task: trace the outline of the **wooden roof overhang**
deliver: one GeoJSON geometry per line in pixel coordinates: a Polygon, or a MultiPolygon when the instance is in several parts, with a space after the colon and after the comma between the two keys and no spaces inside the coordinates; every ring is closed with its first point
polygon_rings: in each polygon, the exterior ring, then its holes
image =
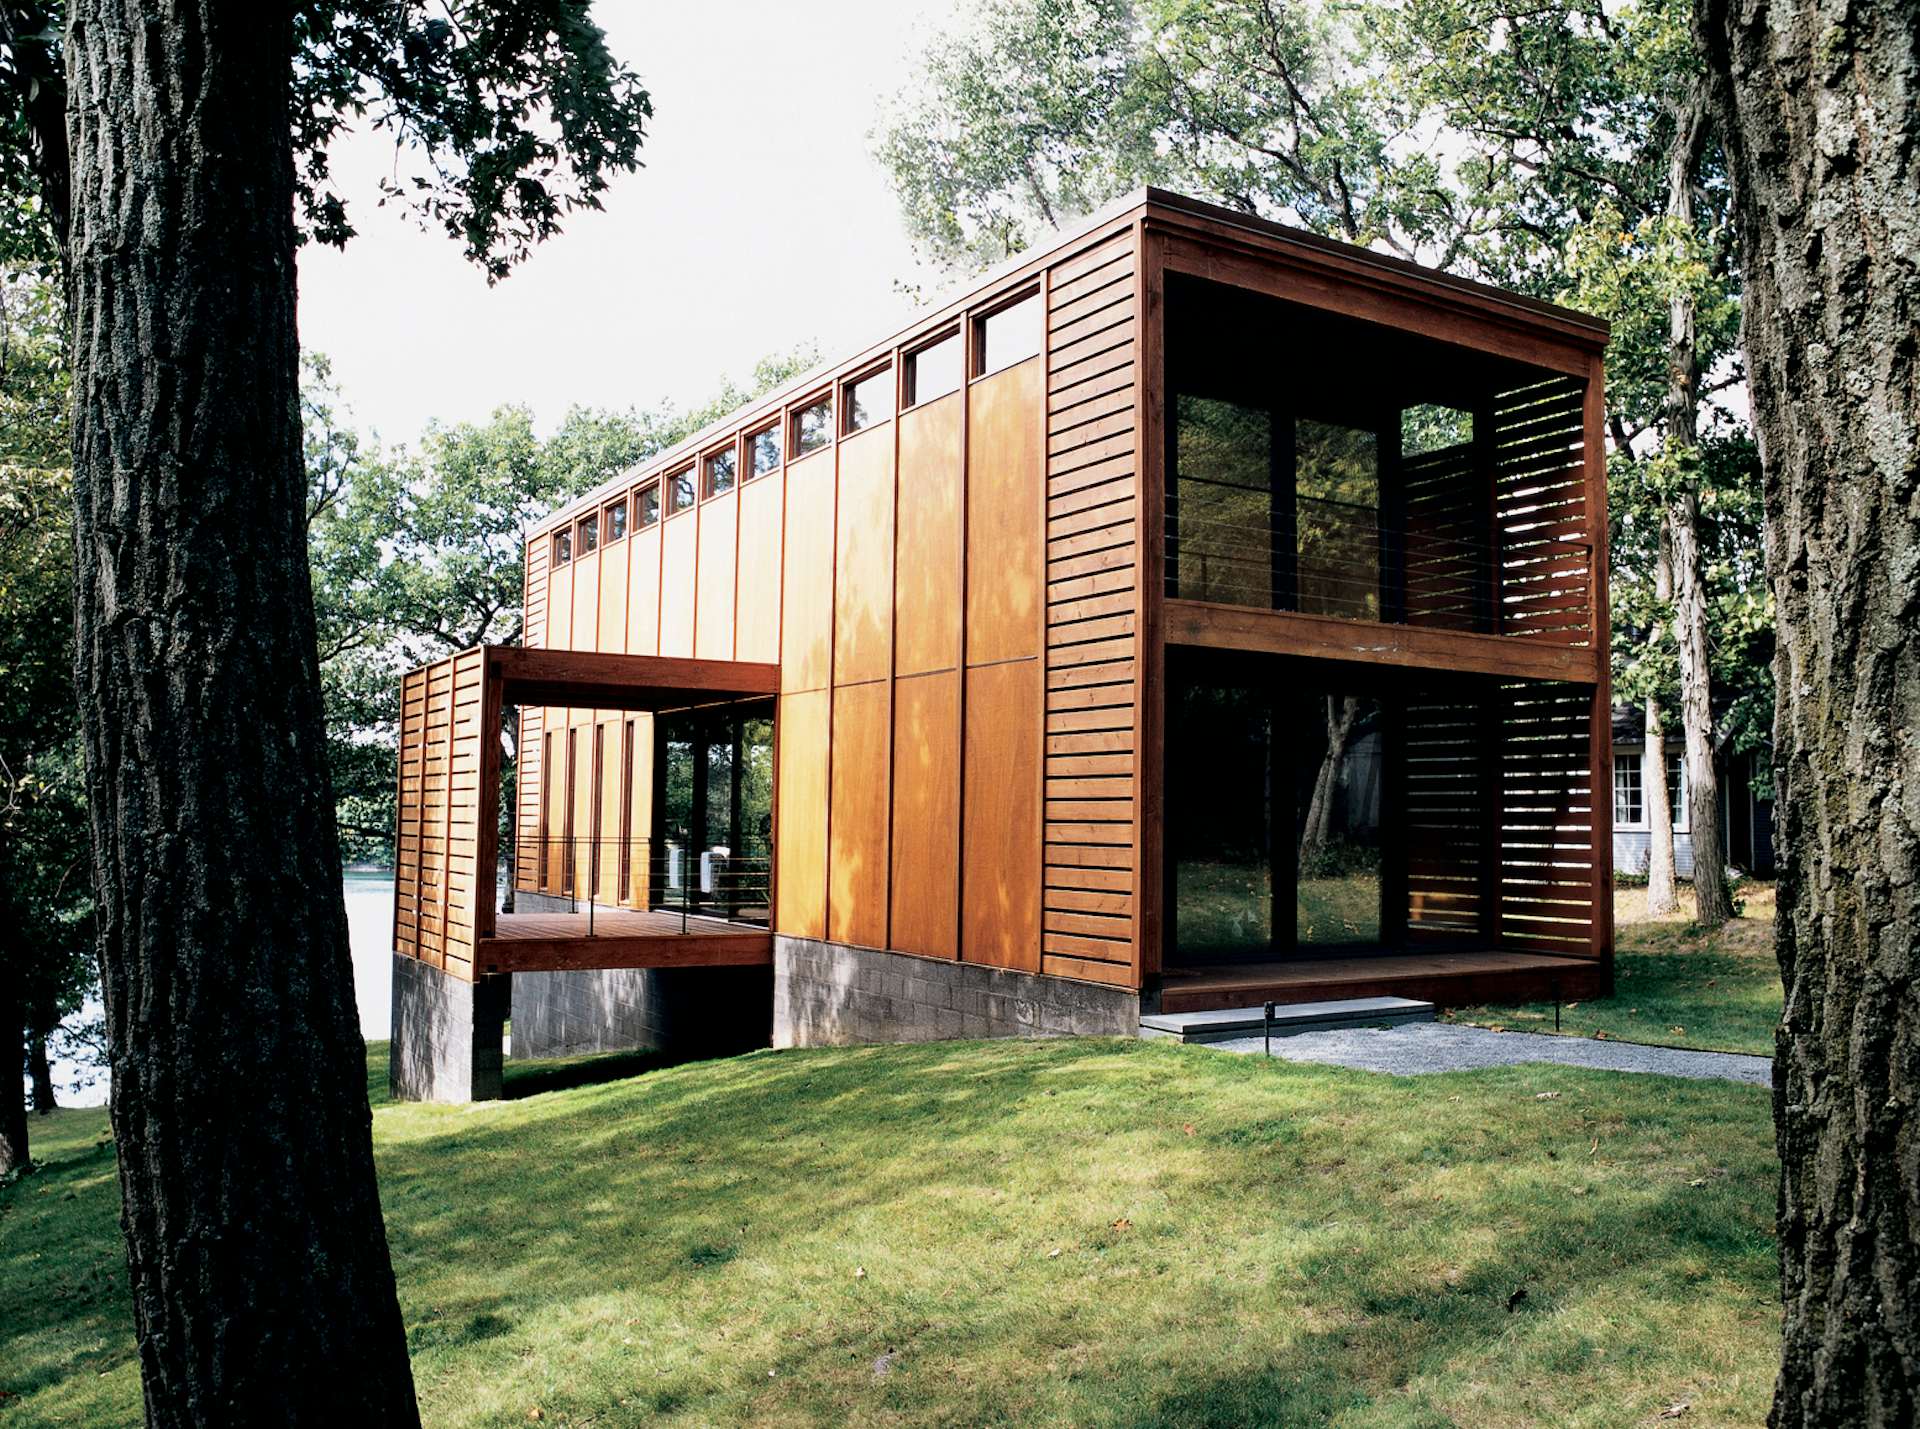
{"type": "Polygon", "coordinates": [[[516,647],[484,646],[487,682],[498,687],[501,702],[511,704],[651,712],[775,696],[779,688],[778,664],[516,647]]]}

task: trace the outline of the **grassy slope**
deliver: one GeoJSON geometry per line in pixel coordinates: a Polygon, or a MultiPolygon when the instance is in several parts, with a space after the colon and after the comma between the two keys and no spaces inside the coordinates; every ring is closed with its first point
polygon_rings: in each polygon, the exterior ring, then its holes
{"type": "MultiPolygon", "coordinates": [[[[1604,1035],[1628,1041],[1770,1055],[1784,997],[1773,949],[1775,896],[1772,885],[1748,882],[1738,890],[1744,915],[1716,933],[1705,933],[1691,921],[1691,890],[1682,889],[1682,912],[1655,919],[1647,917],[1645,888],[1621,888],[1616,891],[1616,997],[1563,1006],[1560,1030],[1574,1036],[1604,1035]]],[[[1453,1010],[1449,1019],[1521,1031],[1554,1031],[1551,1003],[1522,1006],[1485,1006],[1453,1010]]]]}
{"type": "MultiPolygon", "coordinates": [[[[423,1409],[434,1425],[523,1424],[534,1406],[554,1424],[1061,1422],[1101,1424],[1614,1425],[1639,1422],[1684,1399],[1696,1424],[1759,1422],[1776,1357],[1771,1152],[1766,1094],[1749,1088],[1534,1067],[1402,1080],[1156,1044],[1055,1041],[768,1053],[586,1086],[566,1073],[516,1076],[517,1101],[466,1108],[376,1105],[375,1130],[387,1216],[423,1409]]],[[[115,1184],[102,1113],[74,1112],[35,1126],[51,1168],[0,1195],[0,1391],[0,1424],[135,1424],[138,1393],[115,1222],[115,1184]]],[[[384,1098],[384,1046],[370,1049],[370,1085],[384,1098]]]]}

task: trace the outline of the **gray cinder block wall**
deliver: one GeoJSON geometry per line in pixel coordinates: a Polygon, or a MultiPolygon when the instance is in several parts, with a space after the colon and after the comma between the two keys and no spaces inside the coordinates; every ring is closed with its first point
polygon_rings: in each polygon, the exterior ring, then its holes
{"type": "Polygon", "coordinates": [[[469,983],[417,959],[397,954],[393,956],[392,1010],[389,1073],[390,1095],[401,1101],[465,1102],[498,1099],[502,1094],[503,1036],[510,991],[507,976],[493,976],[469,983]]]}
{"type": "Polygon", "coordinates": [[[1138,1035],[1140,1003],[1138,992],[978,965],[952,962],[781,935],[774,939],[773,1046],[794,1047],[1001,1037],[1138,1035]]]}

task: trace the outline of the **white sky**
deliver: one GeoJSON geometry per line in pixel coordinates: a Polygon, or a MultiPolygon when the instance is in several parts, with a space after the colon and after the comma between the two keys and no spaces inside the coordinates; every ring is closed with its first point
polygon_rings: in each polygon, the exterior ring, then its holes
{"type": "Polygon", "coordinates": [[[896,280],[924,283],[935,296],[943,284],[915,266],[887,180],[869,154],[868,134],[925,37],[957,9],[952,0],[835,0],[819,5],[743,0],[666,4],[653,0],[598,0],[593,10],[613,49],[646,82],[656,108],[640,171],[615,179],[601,213],[578,213],[507,280],[491,289],[453,240],[375,202],[374,179],[395,164],[390,139],[366,133],[337,146],[334,167],[360,235],[342,252],[310,245],[300,252],[300,328],[303,348],[328,354],[354,420],[390,441],[412,441],[429,420],[482,419],[500,403],[526,403],[544,432],[572,405],[649,407],[671,398],[683,407],[704,400],[726,375],[745,378],[759,357],[816,339],[826,360],[886,334],[914,305],[894,290],[896,280]]]}

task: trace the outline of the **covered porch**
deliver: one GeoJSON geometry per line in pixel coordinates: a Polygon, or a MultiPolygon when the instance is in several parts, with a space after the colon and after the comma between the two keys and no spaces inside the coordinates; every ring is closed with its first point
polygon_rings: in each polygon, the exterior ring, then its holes
{"type": "MultiPolygon", "coordinates": [[[[514,706],[657,714],[722,709],[746,701],[770,701],[778,689],[778,665],[496,646],[482,646],[410,672],[402,682],[394,950],[470,983],[501,974],[587,970],[771,967],[772,935],[765,922],[771,866],[757,868],[748,891],[732,886],[704,862],[689,880],[690,856],[628,835],[573,837],[573,829],[543,837],[534,856],[554,869],[554,896],[530,895],[543,906],[504,913],[498,907],[503,709],[514,706]]],[[[532,762],[522,750],[522,772],[532,762]]]]}

